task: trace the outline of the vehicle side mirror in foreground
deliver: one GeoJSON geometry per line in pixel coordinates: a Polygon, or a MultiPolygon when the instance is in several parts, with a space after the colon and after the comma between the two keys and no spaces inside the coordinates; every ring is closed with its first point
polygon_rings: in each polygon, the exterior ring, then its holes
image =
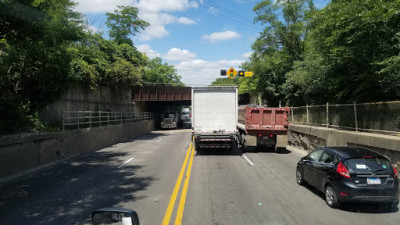
{"type": "Polygon", "coordinates": [[[107,224],[114,225],[140,225],[139,220],[137,213],[133,210],[124,208],[101,208],[103,209],[99,209],[92,212],[92,224],[95,225],[109,225],[107,224]]]}

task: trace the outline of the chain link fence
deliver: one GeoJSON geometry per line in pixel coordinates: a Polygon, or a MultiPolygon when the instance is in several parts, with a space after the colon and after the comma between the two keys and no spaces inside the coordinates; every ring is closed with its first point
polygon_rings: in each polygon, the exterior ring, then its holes
{"type": "Polygon", "coordinates": [[[289,119],[291,123],[296,124],[331,127],[335,128],[359,131],[400,134],[400,101],[395,101],[391,102],[362,103],[346,104],[333,104],[319,105],[296,107],[291,107],[291,115],[289,119]]]}
{"type": "Polygon", "coordinates": [[[63,131],[66,130],[87,128],[98,127],[128,123],[145,120],[151,120],[156,119],[154,113],[146,112],[139,114],[132,113],[128,112],[117,112],[95,111],[63,111],[63,131]]]}

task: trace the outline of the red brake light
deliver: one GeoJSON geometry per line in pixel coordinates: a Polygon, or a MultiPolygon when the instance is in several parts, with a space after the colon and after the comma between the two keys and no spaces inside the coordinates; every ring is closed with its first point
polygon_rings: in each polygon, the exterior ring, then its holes
{"type": "Polygon", "coordinates": [[[343,176],[347,178],[350,178],[350,174],[348,170],[342,162],[339,162],[338,166],[337,167],[337,173],[338,173],[343,176]]]}
{"type": "Polygon", "coordinates": [[[261,133],[257,136],[262,137],[262,134],[261,133]]]}
{"type": "Polygon", "coordinates": [[[397,178],[398,174],[396,168],[392,165],[393,170],[395,175],[394,174],[394,178],[397,178]]]}
{"type": "Polygon", "coordinates": [[[270,137],[272,138],[273,136],[271,133],[270,137]]]}

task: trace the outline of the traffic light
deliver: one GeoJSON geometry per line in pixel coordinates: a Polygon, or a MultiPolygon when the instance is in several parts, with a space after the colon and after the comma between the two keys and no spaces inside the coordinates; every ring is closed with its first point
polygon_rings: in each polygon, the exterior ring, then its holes
{"type": "Polygon", "coordinates": [[[249,77],[253,76],[253,73],[250,71],[241,70],[237,71],[233,68],[231,66],[231,68],[227,70],[225,69],[221,69],[220,71],[220,75],[223,76],[227,76],[232,79],[237,75],[241,77],[249,77]]]}
{"type": "Polygon", "coordinates": [[[232,79],[237,75],[237,71],[233,68],[232,67],[227,71],[227,75],[232,79]]]}

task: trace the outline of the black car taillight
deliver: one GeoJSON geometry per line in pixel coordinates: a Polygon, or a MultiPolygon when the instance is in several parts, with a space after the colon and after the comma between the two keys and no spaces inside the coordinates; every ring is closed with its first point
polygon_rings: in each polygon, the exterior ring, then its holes
{"type": "Polygon", "coordinates": [[[347,178],[350,178],[350,174],[348,170],[342,162],[340,161],[337,167],[337,173],[347,178]]]}

